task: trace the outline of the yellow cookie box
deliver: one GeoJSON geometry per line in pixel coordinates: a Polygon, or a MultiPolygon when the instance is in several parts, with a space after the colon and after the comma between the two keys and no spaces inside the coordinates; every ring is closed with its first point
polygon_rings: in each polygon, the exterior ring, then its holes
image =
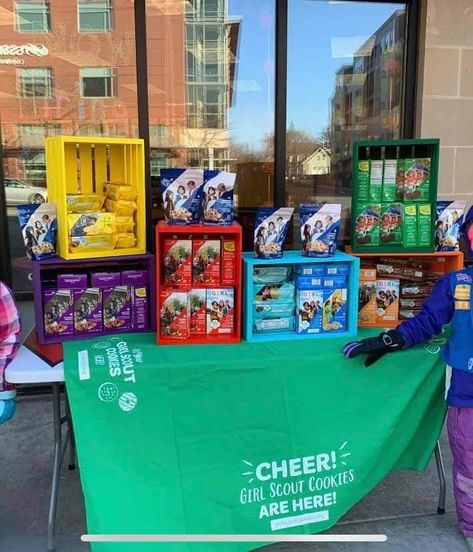
{"type": "Polygon", "coordinates": [[[104,185],[104,191],[108,199],[111,199],[115,201],[123,200],[130,201],[135,201],[138,195],[137,190],[134,186],[131,186],[124,183],[105,182],[104,185]]]}
{"type": "Polygon", "coordinates": [[[116,216],[116,224],[117,232],[120,233],[132,233],[134,232],[135,224],[134,220],[132,216],[116,216]]]}
{"type": "Polygon", "coordinates": [[[68,214],[68,219],[69,235],[74,237],[95,235],[112,234],[116,234],[116,217],[114,213],[96,212],[90,212],[92,213],[72,214],[68,214]]]}
{"type": "Polygon", "coordinates": [[[114,249],[118,237],[114,234],[107,235],[93,235],[70,237],[69,248],[71,252],[95,252],[106,251],[114,249]]]}
{"type": "Polygon", "coordinates": [[[127,248],[134,247],[136,243],[136,238],[134,234],[132,233],[118,233],[117,236],[117,241],[115,247],[118,248],[127,248]]]}
{"type": "Polygon", "coordinates": [[[85,193],[81,194],[67,194],[66,199],[67,213],[80,213],[98,211],[101,209],[104,202],[104,198],[100,195],[95,193],[87,194],[85,193]]]}
{"type": "Polygon", "coordinates": [[[111,199],[107,199],[105,203],[105,207],[108,212],[114,213],[118,216],[133,216],[137,207],[136,203],[134,201],[120,200],[115,201],[111,199]]]}

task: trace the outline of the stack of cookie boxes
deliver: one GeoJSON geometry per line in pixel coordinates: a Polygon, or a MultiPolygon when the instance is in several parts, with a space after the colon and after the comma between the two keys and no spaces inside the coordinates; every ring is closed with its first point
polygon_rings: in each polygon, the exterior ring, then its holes
{"type": "Polygon", "coordinates": [[[356,335],[357,326],[359,259],[338,251],[333,258],[309,258],[301,255],[300,251],[285,251],[282,258],[269,260],[255,259],[252,253],[243,254],[244,268],[245,295],[244,304],[244,336],[247,341],[262,341],[350,336],[356,335]],[[270,280],[284,273],[284,281],[274,282],[270,280]],[[280,309],[284,306],[295,305],[291,313],[288,308],[280,309]],[[276,267],[284,270],[275,270],[276,267]]]}
{"type": "Polygon", "coordinates": [[[386,252],[412,252],[427,253],[433,251],[433,239],[437,193],[439,140],[416,140],[358,142],[354,143],[353,164],[352,226],[352,245],[355,252],[381,251],[386,252]]]}
{"type": "Polygon", "coordinates": [[[213,227],[198,225],[178,226],[160,222],[156,228],[157,256],[157,306],[158,344],[211,343],[233,343],[240,341],[241,283],[241,227],[237,224],[223,227],[213,227]]]}

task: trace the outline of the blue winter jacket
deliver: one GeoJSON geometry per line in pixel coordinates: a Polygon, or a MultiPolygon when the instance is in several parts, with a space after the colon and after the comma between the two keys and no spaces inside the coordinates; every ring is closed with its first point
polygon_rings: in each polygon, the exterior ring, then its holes
{"type": "Polygon", "coordinates": [[[449,405],[460,407],[473,407],[473,373],[468,371],[467,367],[456,363],[460,357],[457,353],[459,343],[465,348],[471,348],[471,357],[473,357],[473,312],[470,307],[470,303],[465,297],[460,300],[456,295],[457,284],[462,288],[471,286],[473,279],[473,270],[468,269],[448,274],[440,279],[425,302],[420,313],[413,318],[403,322],[396,328],[404,336],[406,348],[425,342],[433,336],[441,332],[443,325],[452,322],[452,341],[442,350],[442,357],[447,361],[447,387],[446,400],[449,405]],[[458,309],[463,309],[460,313],[458,309]]]}

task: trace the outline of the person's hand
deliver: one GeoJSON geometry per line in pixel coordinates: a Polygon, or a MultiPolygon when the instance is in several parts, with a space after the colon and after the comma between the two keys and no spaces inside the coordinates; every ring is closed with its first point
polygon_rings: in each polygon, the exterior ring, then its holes
{"type": "Polygon", "coordinates": [[[380,336],[368,338],[358,341],[348,343],[343,349],[343,353],[346,358],[350,359],[362,354],[368,353],[368,355],[364,363],[367,368],[384,356],[386,353],[401,350],[405,344],[405,340],[401,333],[395,330],[390,330],[379,335],[380,336]]]}

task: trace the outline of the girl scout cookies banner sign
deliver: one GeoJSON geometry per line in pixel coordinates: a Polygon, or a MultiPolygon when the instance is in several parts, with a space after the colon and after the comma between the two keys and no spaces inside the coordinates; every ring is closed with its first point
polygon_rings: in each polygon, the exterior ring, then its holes
{"type": "MultiPolygon", "coordinates": [[[[135,334],[64,344],[66,381],[74,421],[89,534],[147,534],[315,533],[329,528],[393,469],[423,469],[430,457],[444,419],[443,387],[444,369],[436,347],[420,348],[387,356],[372,369],[363,368],[361,360],[345,362],[341,354],[342,341],[332,340],[329,347],[321,347],[321,342],[253,344],[207,347],[157,348],[152,334],[135,334]]],[[[148,550],[171,550],[241,551],[256,548],[248,544],[190,544],[143,545],[148,550]]],[[[94,545],[95,552],[136,550],[136,545],[99,543],[94,545]]]]}

